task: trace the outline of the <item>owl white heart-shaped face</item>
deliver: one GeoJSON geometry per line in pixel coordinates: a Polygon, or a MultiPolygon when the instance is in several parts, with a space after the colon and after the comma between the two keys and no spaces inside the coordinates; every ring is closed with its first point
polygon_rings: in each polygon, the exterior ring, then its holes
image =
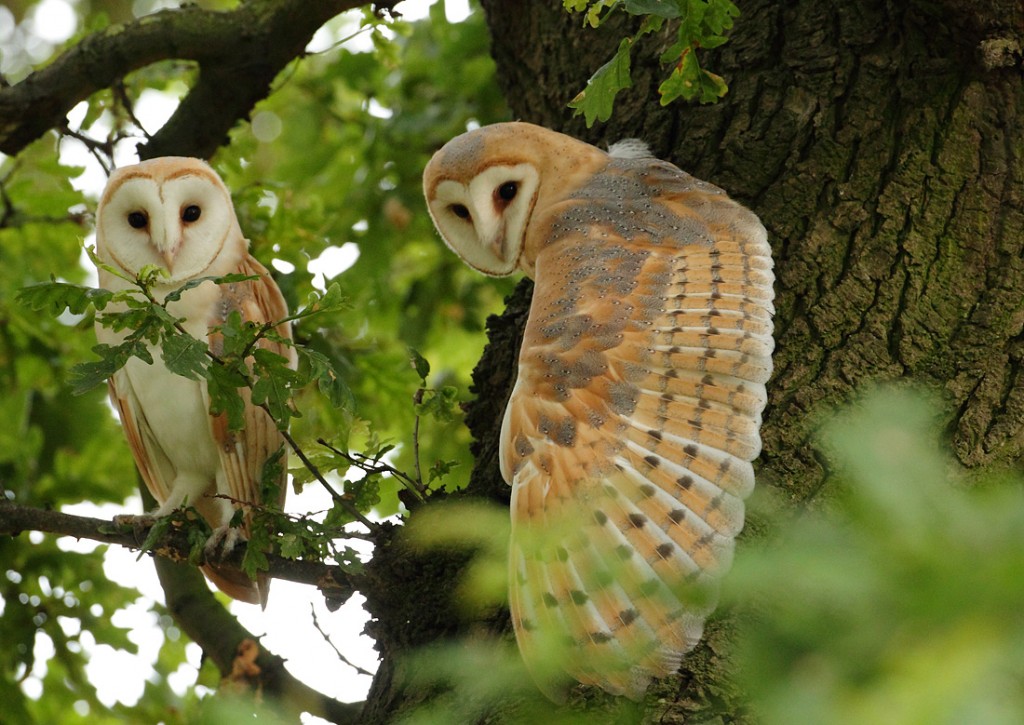
{"type": "Polygon", "coordinates": [[[486,166],[470,178],[446,178],[437,182],[428,196],[428,207],[435,224],[448,246],[472,267],[488,275],[505,276],[513,273],[520,265],[527,226],[536,200],[539,183],[539,172],[532,163],[486,166]]]}
{"type": "Polygon", "coordinates": [[[163,266],[169,273],[168,283],[176,283],[206,274],[220,274],[220,267],[231,268],[223,252],[236,246],[226,243],[242,237],[227,189],[208,165],[198,159],[166,157],[119,169],[111,177],[97,210],[97,246],[100,257],[134,276],[146,265],[163,266]]]}

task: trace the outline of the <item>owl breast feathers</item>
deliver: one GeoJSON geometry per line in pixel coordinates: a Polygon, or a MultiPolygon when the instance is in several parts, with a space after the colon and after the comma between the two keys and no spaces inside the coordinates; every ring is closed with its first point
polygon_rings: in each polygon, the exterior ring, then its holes
{"type": "Polygon", "coordinates": [[[523,659],[542,690],[557,700],[566,676],[638,699],[652,678],[676,672],[683,655],[697,644],[716,599],[716,582],[728,570],[754,478],[751,462],[760,452],[759,430],[771,368],[773,276],[767,234],[756,216],[718,189],[650,156],[639,141],[616,145],[609,152],[525,122],[484,127],[457,137],[437,152],[423,173],[429,210],[445,242],[470,265],[490,275],[524,271],[536,283],[519,359],[518,378],[506,409],[501,436],[501,472],[512,487],[509,592],[511,615],[523,659]]]}

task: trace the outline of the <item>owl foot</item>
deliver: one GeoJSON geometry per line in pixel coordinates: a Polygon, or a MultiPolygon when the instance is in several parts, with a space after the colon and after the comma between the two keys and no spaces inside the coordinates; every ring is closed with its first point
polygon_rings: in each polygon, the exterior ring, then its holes
{"type": "Polygon", "coordinates": [[[233,550],[238,541],[243,539],[238,528],[227,525],[223,525],[214,529],[214,530],[204,546],[204,554],[207,560],[217,561],[224,558],[230,554],[233,550]]]}

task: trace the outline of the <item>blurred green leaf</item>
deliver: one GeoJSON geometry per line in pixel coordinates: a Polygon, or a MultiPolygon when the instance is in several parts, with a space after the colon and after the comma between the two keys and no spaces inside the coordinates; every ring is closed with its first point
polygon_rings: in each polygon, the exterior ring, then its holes
{"type": "Polygon", "coordinates": [[[92,306],[102,311],[113,295],[110,291],[52,281],[51,282],[28,286],[18,291],[16,298],[18,302],[38,311],[46,311],[55,316],[61,314],[65,308],[73,314],[83,314],[92,306]]]}
{"type": "Polygon", "coordinates": [[[970,487],[944,448],[941,409],[926,398],[897,389],[871,392],[824,427],[823,446],[842,481],[843,495],[827,509],[780,521],[781,540],[765,546],[742,545],[733,573],[726,579],[726,598],[740,608],[756,602],[757,614],[743,627],[741,653],[743,685],[753,695],[757,720],[766,723],[819,722],[1012,722],[1024,709],[1024,619],[1019,616],[1024,590],[1024,510],[1020,505],[1020,480],[979,482],[970,487]]]}

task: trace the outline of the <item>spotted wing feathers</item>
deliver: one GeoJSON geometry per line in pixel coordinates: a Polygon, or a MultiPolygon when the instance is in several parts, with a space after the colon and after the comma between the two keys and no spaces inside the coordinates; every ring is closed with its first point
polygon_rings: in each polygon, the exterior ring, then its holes
{"type": "Polygon", "coordinates": [[[715,582],[731,565],[734,538],[743,526],[745,498],[753,488],[752,460],[760,453],[759,425],[771,368],[772,264],[764,230],[755,217],[716,189],[660,162],[648,175],[658,183],[640,206],[654,211],[607,219],[609,206],[585,223],[588,193],[552,221],[551,241],[537,255],[534,299],[520,357],[519,377],[506,412],[502,437],[502,471],[513,487],[510,598],[512,617],[524,659],[551,696],[559,694],[545,674],[547,662],[560,653],[562,668],[578,680],[639,699],[651,678],[672,673],[701,636],[705,618],[714,606],[715,582]]]}

